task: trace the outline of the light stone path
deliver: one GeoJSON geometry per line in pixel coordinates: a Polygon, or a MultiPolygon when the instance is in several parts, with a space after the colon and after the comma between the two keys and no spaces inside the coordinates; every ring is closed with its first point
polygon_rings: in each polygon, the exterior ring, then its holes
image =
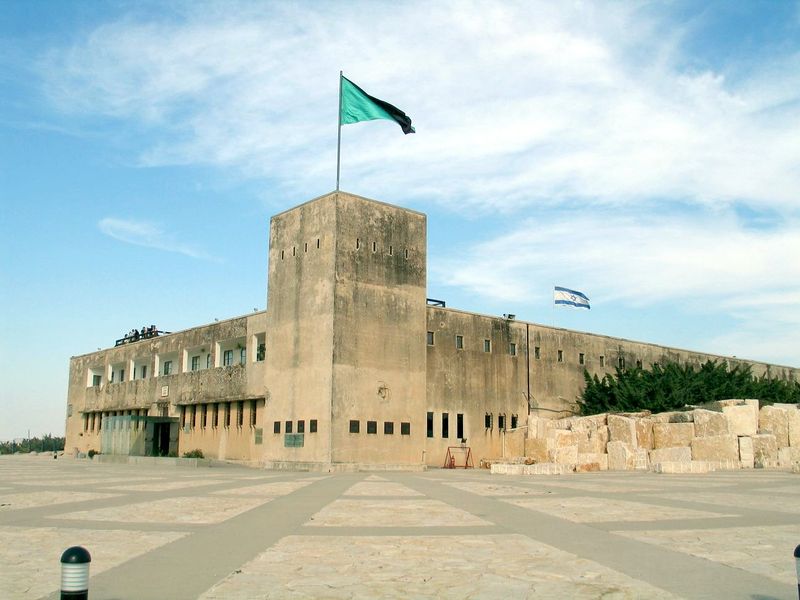
{"type": "Polygon", "coordinates": [[[781,472],[747,471],[689,475],[660,475],[644,473],[596,473],[559,476],[493,476],[482,470],[391,473],[316,474],[262,471],[237,467],[193,468],[97,464],[87,460],[18,456],[0,458],[0,597],[4,599],[58,597],[61,552],[70,545],[84,545],[92,554],[90,593],[92,600],[130,599],[389,598],[691,598],[794,599],[797,595],[792,551],[800,541],[800,476],[781,472]]]}

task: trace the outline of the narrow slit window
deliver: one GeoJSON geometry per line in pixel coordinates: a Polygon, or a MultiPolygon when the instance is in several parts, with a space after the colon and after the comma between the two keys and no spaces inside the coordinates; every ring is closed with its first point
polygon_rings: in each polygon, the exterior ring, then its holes
{"type": "Polygon", "coordinates": [[[309,422],[309,432],[312,433],[316,433],[318,425],[316,424],[318,423],[316,419],[311,419],[309,422]]]}
{"type": "Polygon", "coordinates": [[[442,438],[449,438],[449,413],[443,413],[441,422],[442,432],[442,438]]]}
{"type": "Polygon", "coordinates": [[[512,414],[511,419],[511,429],[517,429],[518,425],[518,415],[514,414],[512,414]]]}
{"type": "Polygon", "coordinates": [[[307,253],[308,251],[308,243],[306,243],[308,242],[304,243],[304,252],[307,253]]]}
{"type": "Polygon", "coordinates": [[[372,249],[373,253],[376,252],[377,252],[377,244],[374,240],[372,244],[372,249]]]}
{"type": "Polygon", "coordinates": [[[538,360],[539,358],[540,360],[540,347],[536,346],[534,348],[534,358],[538,360]]]}
{"type": "Polygon", "coordinates": [[[600,355],[599,357],[599,361],[600,367],[605,367],[605,357],[604,355],[600,355]]]}
{"type": "Polygon", "coordinates": [[[274,421],[273,428],[273,432],[276,434],[280,434],[281,430],[281,422],[279,421],[274,421]]]}
{"type": "Polygon", "coordinates": [[[284,424],[285,429],[285,433],[290,434],[293,432],[293,422],[291,421],[285,421],[285,426],[284,424]]]}
{"type": "Polygon", "coordinates": [[[461,335],[456,335],[455,338],[455,343],[456,349],[460,349],[459,350],[463,349],[464,345],[463,344],[463,336],[461,335]]]}
{"type": "Polygon", "coordinates": [[[488,353],[491,352],[491,340],[487,339],[484,339],[484,352],[488,353]]]}
{"type": "Polygon", "coordinates": [[[509,342],[509,353],[512,357],[517,355],[517,350],[516,343],[511,342],[510,344],[509,342]]]}
{"type": "Polygon", "coordinates": [[[305,433],[305,421],[303,420],[298,420],[297,425],[297,433],[305,433]]]}
{"type": "Polygon", "coordinates": [[[427,331],[427,336],[426,338],[428,347],[429,346],[433,346],[435,340],[434,336],[434,332],[430,331],[427,331]]]}
{"type": "Polygon", "coordinates": [[[464,438],[464,418],[463,420],[464,415],[458,412],[457,416],[457,420],[456,425],[457,429],[456,433],[456,437],[460,439],[460,440],[464,438]]]}
{"type": "Polygon", "coordinates": [[[585,354],[583,353],[579,353],[579,363],[580,365],[584,365],[585,363],[585,354]]]}
{"type": "Polygon", "coordinates": [[[560,350],[560,348],[557,352],[557,360],[559,363],[563,362],[563,350],[560,350]]]}
{"type": "Polygon", "coordinates": [[[428,438],[433,438],[434,435],[433,430],[433,412],[427,412],[427,434],[426,434],[428,438]]]}
{"type": "Polygon", "coordinates": [[[492,414],[490,413],[486,413],[485,416],[485,428],[487,429],[491,429],[492,427],[492,414]]]}
{"type": "Polygon", "coordinates": [[[320,240],[321,239],[317,238],[316,243],[316,248],[319,249],[320,247],[320,240]]]}
{"type": "Polygon", "coordinates": [[[504,431],[505,431],[505,426],[506,424],[505,419],[505,415],[501,414],[502,415],[498,415],[498,426],[499,430],[504,431]]]}

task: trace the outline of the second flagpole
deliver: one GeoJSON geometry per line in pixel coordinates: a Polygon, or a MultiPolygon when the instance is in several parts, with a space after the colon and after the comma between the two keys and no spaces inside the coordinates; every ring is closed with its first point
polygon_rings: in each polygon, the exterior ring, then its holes
{"type": "Polygon", "coordinates": [[[336,184],[336,191],[339,192],[340,178],[340,160],[341,138],[341,118],[342,96],[342,79],[343,73],[340,69],[339,88],[339,97],[337,119],[338,124],[337,147],[337,161],[336,184]]]}

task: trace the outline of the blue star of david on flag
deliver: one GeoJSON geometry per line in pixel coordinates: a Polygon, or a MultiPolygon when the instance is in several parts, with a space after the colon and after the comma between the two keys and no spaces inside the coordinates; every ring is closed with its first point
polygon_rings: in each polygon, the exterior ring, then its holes
{"type": "Polygon", "coordinates": [[[582,292],[558,286],[555,286],[554,291],[554,303],[557,305],[563,305],[576,307],[590,309],[589,298],[582,292]]]}

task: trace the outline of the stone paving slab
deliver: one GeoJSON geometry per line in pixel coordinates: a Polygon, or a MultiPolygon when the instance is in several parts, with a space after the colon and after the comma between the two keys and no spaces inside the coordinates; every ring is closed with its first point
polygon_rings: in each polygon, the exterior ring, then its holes
{"type": "Polygon", "coordinates": [[[202,595],[203,600],[240,600],[262,598],[308,599],[315,598],[437,598],[441,599],[480,598],[505,600],[512,598],[632,599],[637,598],[668,599],[676,596],[645,583],[520,535],[488,535],[484,536],[404,537],[340,537],[288,536],[202,595]]]}
{"type": "Polygon", "coordinates": [[[145,502],[135,503],[95,510],[79,511],[55,515],[56,518],[80,520],[161,523],[190,523],[201,524],[218,523],[249,510],[270,500],[262,497],[250,498],[216,497],[192,497],[186,496],[145,502]]]}
{"type": "Polygon", "coordinates": [[[721,472],[693,476],[640,473],[568,474],[554,477],[492,476],[484,470],[317,474],[259,470],[240,467],[185,468],[180,466],[111,464],[92,461],[16,456],[0,458],[0,495],[30,495],[48,499],[21,510],[0,510],[0,599],[57,598],[60,551],[76,542],[85,545],[93,555],[90,597],[94,600],[174,600],[204,598],[579,598],[796,599],[792,551],[800,540],[796,508],[800,476],[773,471],[721,472]],[[143,484],[145,489],[109,490],[143,484]]]}
{"type": "Polygon", "coordinates": [[[586,523],[610,521],[660,521],[674,519],[693,519],[728,516],[727,514],[688,509],[650,505],[646,503],[612,499],[578,496],[580,497],[517,499],[505,499],[504,501],[524,508],[543,512],[579,523],[586,523]]]}
{"type": "Polygon", "coordinates": [[[488,522],[465,511],[435,500],[414,500],[410,499],[382,500],[339,499],[332,502],[321,511],[312,516],[305,526],[312,527],[358,526],[381,527],[446,526],[481,525],[489,525],[488,522]]]}
{"type": "Polygon", "coordinates": [[[664,530],[650,531],[616,531],[615,533],[649,543],[658,545],[717,562],[723,563],[789,584],[796,583],[796,576],[793,562],[785,550],[800,543],[800,525],[775,527],[736,527],[721,529],[664,530]]]}
{"type": "Polygon", "coordinates": [[[22,509],[75,502],[79,502],[117,497],[119,494],[90,492],[68,491],[38,491],[34,492],[9,493],[3,492],[0,496],[0,511],[22,509]]]}
{"type": "Polygon", "coordinates": [[[38,598],[60,588],[60,556],[64,549],[76,545],[91,548],[92,560],[90,567],[91,575],[113,568],[137,555],[145,553],[181,537],[184,533],[164,531],[158,532],[77,529],[0,527],[0,597],[6,600],[18,598],[38,598]]]}

